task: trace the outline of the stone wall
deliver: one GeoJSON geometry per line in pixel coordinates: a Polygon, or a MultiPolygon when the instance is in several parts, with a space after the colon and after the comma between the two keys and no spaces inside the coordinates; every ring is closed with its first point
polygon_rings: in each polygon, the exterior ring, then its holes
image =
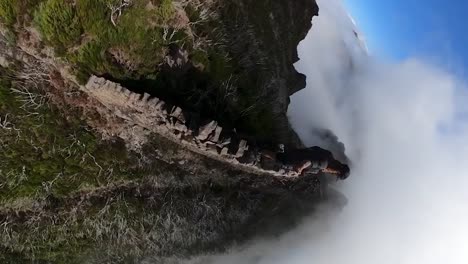
{"type": "Polygon", "coordinates": [[[279,166],[269,166],[269,168],[277,168],[277,170],[265,170],[260,166],[258,161],[260,150],[256,149],[248,140],[240,138],[237,134],[234,129],[229,130],[219,126],[217,121],[213,120],[204,120],[195,114],[187,112],[175,105],[171,105],[156,97],[151,97],[148,93],[142,94],[134,93],[118,84],[103,78],[92,76],[83,88],[87,94],[98,101],[116,115],[132,125],[146,129],[150,132],[159,134],[177,143],[187,146],[193,151],[203,154],[212,158],[239,165],[261,173],[268,173],[277,176],[295,176],[292,171],[279,170],[279,166]]]}

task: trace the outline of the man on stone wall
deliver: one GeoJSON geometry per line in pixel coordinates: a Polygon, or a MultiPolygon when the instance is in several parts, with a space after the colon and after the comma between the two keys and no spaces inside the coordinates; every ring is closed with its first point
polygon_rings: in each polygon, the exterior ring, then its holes
{"type": "Polygon", "coordinates": [[[267,152],[262,153],[262,158],[273,160],[280,163],[285,167],[293,171],[298,175],[317,174],[321,172],[336,175],[339,179],[344,180],[349,176],[350,172],[349,166],[340,162],[334,158],[333,154],[329,151],[316,146],[308,148],[300,149],[295,149],[284,151],[284,147],[282,148],[275,154],[267,152]]]}

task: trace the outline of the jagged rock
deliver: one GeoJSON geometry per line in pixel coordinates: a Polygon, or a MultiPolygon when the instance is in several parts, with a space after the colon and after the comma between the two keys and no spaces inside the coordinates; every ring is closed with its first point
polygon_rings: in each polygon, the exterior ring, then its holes
{"type": "Polygon", "coordinates": [[[150,96],[148,93],[144,93],[144,95],[141,101],[143,102],[141,103],[146,103],[148,100],[150,96]]]}
{"type": "Polygon", "coordinates": [[[166,105],[164,101],[161,100],[157,103],[156,108],[156,109],[161,110],[166,106],[164,105],[166,105]]]}
{"type": "MultiPolygon", "coordinates": [[[[165,102],[157,98],[153,98],[149,101],[149,94],[142,94],[134,93],[113,82],[107,81],[94,77],[89,80],[88,86],[94,88],[89,92],[97,97],[103,96],[102,100],[105,104],[109,97],[113,99],[107,102],[107,106],[113,113],[126,121],[145,128],[163,134],[170,135],[179,142],[197,147],[201,150],[220,155],[225,159],[231,162],[235,160],[240,163],[253,166],[261,162],[259,168],[269,170],[279,171],[279,164],[276,158],[269,159],[269,163],[258,159],[261,156],[254,142],[249,142],[240,138],[235,131],[226,131],[213,120],[203,126],[198,127],[200,118],[195,114],[186,115],[181,107],[175,106],[167,106],[165,102]],[[149,115],[142,110],[141,106],[147,106],[152,111],[149,115]],[[122,93],[117,93],[116,90],[122,90],[122,93]],[[98,86],[97,82],[105,84],[98,86]]],[[[326,170],[330,173],[334,173],[341,176],[340,171],[345,171],[344,165],[337,163],[331,167],[321,160],[312,159],[310,164],[308,174],[326,170]]],[[[287,169],[283,175],[287,176],[287,169]]]]}
{"type": "Polygon", "coordinates": [[[159,101],[160,101],[159,98],[153,98],[149,100],[148,104],[153,107],[156,107],[159,101]]]}
{"type": "Polygon", "coordinates": [[[212,142],[213,142],[217,143],[218,142],[223,129],[222,127],[218,126],[217,126],[215,130],[215,133],[208,139],[212,142]]]}
{"type": "Polygon", "coordinates": [[[231,145],[231,138],[228,138],[221,141],[223,142],[219,143],[218,142],[218,146],[222,148],[228,146],[230,143],[231,145]]]}
{"type": "Polygon", "coordinates": [[[246,150],[250,149],[249,148],[246,140],[241,140],[239,146],[237,153],[235,155],[236,158],[239,158],[243,156],[246,150]]]}
{"type": "Polygon", "coordinates": [[[115,92],[117,93],[121,93],[123,88],[122,86],[118,85],[116,85],[114,89],[115,92]]]}
{"type": "Polygon", "coordinates": [[[216,144],[213,143],[208,141],[209,142],[206,142],[204,143],[206,150],[213,152],[217,154],[218,153],[218,149],[216,145],[216,144]]]}
{"type": "Polygon", "coordinates": [[[108,81],[104,78],[102,78],[96,77],[94,80],[96,84],[101,85],[105,85],[107,82],[108,81]]]}
{"type": "Polygon", "coordinates": [[[172,110],[171,109],[171,113],[170,115],[176,118],[178,118],[182,113],[182,109],[179,107],[178,106],[174,106],[172,110]]]}
{"type": "Polygon", "coordinates": [[[202,141],[203,141],[207,140],[211,133],[215,130],[217,126],[217,122],[215,121],[211,121],[211,122],[204,126],[199,129],[199,132],[197,138],[198,139],[202,141]]]}
{"type": "Polygon", "coordinates": [[[100,78],[96,76],[91,76],[87,84],[86,83],[86,88],[90,90],[92,90],[100,88],[104,85],[106,84],[106,80],[102,78],[100,78]]]}
{"type": "Polygon", "coordinates": [[[220,153],[220,155],[225,156],[229,155],[228,154],[229,149],[225,147],[224,149],[223,147],[220,153]]]}
{"type": "Polygon", "coordinates": [[[117,87],[119,85],[116,83],[110,82],[106,82],[106,87],[105,87],[108,91],[112,92],[113,90],[114,92],[117,87]]]}
{"type": "Polygon", "coordinates": [[[128,103],[130,103],[130,104],[134,102],[135,100],[136,102],[136,97],[137,97],[135,93],[130,93],[129,97],[128,98],[128,103]]]}
{"type": "Polygon", "coordinates": [[[155,107],[155,109],[159,114],[161,117],[162,118],[167,119],[167,112],[165,108],[166,107],[166,103],[165,102],[161,100],[162,101],[159,101],[155,107]]]}
{"type": "Polygon", "coordinates": [[[185,125],[185,124],[179,121],[176,121],[174,125],[174,129],[181,132],[185,134],[185,133],[188,129],[185,125]]]}
{"type": "Polygon", "coordinates": [[[180,140],[182,140],[182,139],[184,135],[183,133],[179,131],[175,131],[175,133],[174,133],[176,137],[180,140]]]}
{"type": "Polygon", "coordinates": [[[171,112],[171,116],[175,118],[179,121],[183,123],[186,123],[186,119],[184,115],[183,111],[180,107],[174,106],[171,112]]]}
{"type": "Polygon", "coordinates": [[[131,91],[127,89],[124,88],[123,90],[123,94],[127,97],[129,97],[131,95],[131,91]]]}

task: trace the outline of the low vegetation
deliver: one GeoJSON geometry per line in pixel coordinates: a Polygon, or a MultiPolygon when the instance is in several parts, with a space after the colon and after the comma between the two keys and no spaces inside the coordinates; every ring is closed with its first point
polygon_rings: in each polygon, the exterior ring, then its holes
{"type": "Polygon", "coordinates": [[[9,0],[1,0],[0,3],[0,18],[2,23],[9,27],[11,27],[16,21],[17,12],[16,7],[14,4],[15,1],[9,0]]]}
{"type": "Polygon", "coordinates": [[[40,91],[23,86],[19,81],[10,82],[5,75],[5,70],[2,70],[4,75],[0,84],[0,207],[19,205],[17,201],[27,201],[41,199],[51,196],[56,197],[67,196],[84,188],[94,188],[105,185],[112,181],[132,178],[131,159],[123,144],[118,142],[101,142],[84,123],[78,114],[67,113],[67,118],[60,114],[59,110],[49,103],[46,95],[40,91]]]}
{"type": "Polygon", "coordinates": [[[34,10],[36,10],[37,4],[43,0],[0,0],[0,24],[5,25],[8,29],[13,30],[13,26],[16,24],[19,26],[23,25],[27,25],[31,22],[31,18],[33,15],[34,10]]]}
{"type": "Polygon", "coordinates": [[[55,50],[56,55],[69,62],[74,74],[81,83],[85,83],[91,74],[103,76],[125,84],[132,83],[133,87],[174,102],[190,110],[201,113],[208,118],[217,119],[226,127],[235,127],[247,134],[253,134],[261,138],[270,138],[275,118],[271,113],[270,99],[265,92],[261,83],[257,83],[256,76],[247,69],[244,60],[235,58],[226,47],[229,40],[225,37],[224,22],[219,17],[219,1],[207,2],[200,1],[144,0],[123,1],[119,0],[0,0],[0,21],[13,32],[21,33],[23,23],[38,28],[44,42],[55,50]],[[178,59],[181,64],[173,65],[178,59]]]}
{"type": "Polygon", "coordinates": [[[80,116],[80,109],[60,110],[49,103],[49,96],[42,88],[40,79],[32,81],[21,79],[9,70],[0,67],[0,263],[135,263],[148,259],[156,263],[167,257],[182,257],[204,252],[214,252],[224,249],[233,242],[243,240],[257,223],[249,217],[271,209],[278,197],[285,195],[281,191],[244,188],[235,184],[235,177],[246,177],[245,173],[234,171],[213,161],[201,159],[202,167],[194,165],[184,169],[173,162],[159,160],[159,153],[163,150],[166,158],[177,154],[181,147],[155,135],[139,154],[127,151],[120,141],[103,141],[95,136],[80,116]]]}
{"type": "Polygon", "coordinates": [[[78,42],[82,33],[82,29],[75,8],[62,0],[48,0],[41,3],[35,15],[35,22],[39,28],[46,42],[54,46],[59,51],[63,51],[67,48],[78,42]]]}
{"type": "MultiPolygon", "coordinates": [[[[193,155],[179,146],[156,135],[137,153],[128,150],[117,138],[104,140],[87,125],[100,117],[93,109],[91,100],[76,90],[68,90],[64,81],[51,75],[50,68],[29,72],[27,66],[40,66],[28,57],[21,61],[8,61],[0,70],[0,263],[136,263],[148,259],[155,263],[161,263],[160,259],[171,256],[183,257],[199,253],[215,252],[244,239],[265,225],[272,213],[295,220],[283,211],[303,204],[288,196],[291,188],[315,188],[318,183],[289,186],[274,180],[265,181],[198,155],[190,165],[177,158],[193,155]],[[56,99],[61,96],[80,100],[80,109],[56,99]],[[292,199],[278,207],[278,200],[284,200],[292,199]]],[[[0,26],[2,37],[13,36],[6,45],[20,45],[25,50],[38,52],[35,57],[48,60],[53,49],[57,61],[66,64],[82,84],[93,74],[106,77],[138,92],[146,92],[199,114],[203,117],[218,120],[223,127],[237,128],[238,132],[264,139],[272,139],[275,117],[271,110],[272,99],[263,76],[272,75],[267,67],[264,53],[253,54],[266,48],[251,40],[260,33],[239,22],[240,13],[234,16],[220,6],[220,2],[236,5],[236,1],[164,0],[0,0],[0,26]],[[244,32],[236,36],[227,36],[232,27],[237,32],[244,32]]],[[[302,192],[314,196],[316,191],[302,192]]]]}

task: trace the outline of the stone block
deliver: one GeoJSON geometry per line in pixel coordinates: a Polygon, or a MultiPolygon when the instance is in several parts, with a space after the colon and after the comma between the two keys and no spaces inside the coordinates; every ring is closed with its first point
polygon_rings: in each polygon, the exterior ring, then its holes
{"type": "Polygon", "coordinates": [[[228,156],[228,150],[229,152],[228,148],[225,147],[224,149],[223,147],[220,153],[222,156],[228,156]]]}
{"type": "Polygon", "coordinates": [[[114,87],[115,92],[120,93],[122,92],[123,88],[122,86],[118,85],[116,85],[115,89],[114,87]]]}
{"type": "Polygon", "coordinates": [[[116,83],[108,81],[104,87],[103,88],[108,91],[114,92],[118,85],[116,83]]]}
{"type": "Polygon", "coordinates": [[[239,146],[237,153],[234,155],[238,158],[242,157],[244,154],[246,150],[248,150],[249,146],[248,148],[247,141],[245,140],[241,140],[239,146]]]}
{"type": "Polygon", "coordinates": [[[164,101],[160,100],[156,105],[156,107],[155,105],[157,111],[161,111],[165,108],[165,104],[166,105],[164,101]]]}
{"type": "Polygon", "coordinates": [[[188,129],[187,128],[183,123],[176,121],[174,125],[174,129],[178,131],[183,132],[185,133],[188,129]]]}
{"type": "Polygon", "coordinates": [[[212,137],[211,136],[209,140],[216,143],[219,141],[221,133],[222,133],[223,128],[219,126],[217,126],[215,130],[215,132],[212,137]]]}
{"type": "Polygon", "coordinates": [[[226,138],[228,139],[224,139],[219,143],[222,147],[229,146],[227,145],[231,144],[231,138],[226,138]]]}
{"type": "Polygon", "coordinates": [[[148,93],[144,93],[144,95],[141,101],[146,102],[147,102],[150,96],[148,93]]]}
{"type": "Polygon", "coordinates": [[[176,118],[179,119],[179,116],[182,115],[182,109],[180,107],[176,106],[174,106],[171,111],[171,115],[170,113],[171,116],[176,118]]]}
{"type": "Polygon", "coordinates": [[[96,89],[101,85],[100,82],[99,78],[93,75],[93,76],[90,77],[86,85],[84,86],[88,89],[91,90],[96,89]]]}
{"type": "Polygon", "coordinates": [[[157,105],[159,101],[159,99],[157,98],[153,98],[148,101],[148,105],[151,107],[154,107],[154,109],[157,105]]]}
{"type": "Polygon", "coordinates": [[[93,77],[97,77],[95,79],[95,83],[101,86],[104,85],[105,85],[106,81],[107,82],[105,78],[100,78],[96,76],[93,77]]]}
{"type": "Polygon", "coordinates": [[[218,154],[218,149],[216,145],[211,142],[206,142],[203,144],[206,150],[214,153],[218,154]]]}
{"type": "Polygon", "coordinates": [[[217,122],[213,120],[214,121],[212,121],[204,126],[203,125],[200,129],[199,127],[199,132],[197,138],[202,141],[207,140],[210,135],[210,134],[214,132],[217,126],[217,122]]]}

